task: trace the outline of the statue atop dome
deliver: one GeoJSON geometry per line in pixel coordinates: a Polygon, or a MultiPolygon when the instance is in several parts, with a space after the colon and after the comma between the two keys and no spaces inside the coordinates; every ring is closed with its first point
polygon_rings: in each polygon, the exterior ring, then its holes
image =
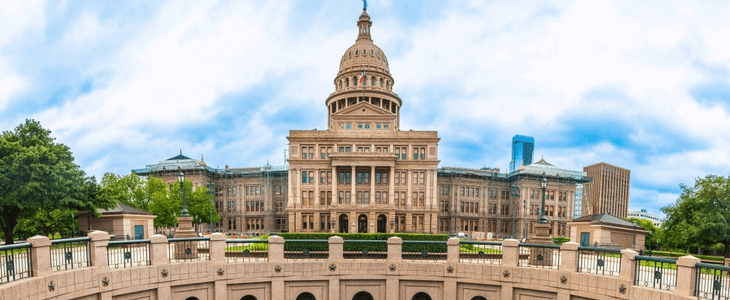
{"type": "Polygon", "coordinates": [[[367,0],[363,0],[363,10],[366,10],[367,8],[367,0]]]}

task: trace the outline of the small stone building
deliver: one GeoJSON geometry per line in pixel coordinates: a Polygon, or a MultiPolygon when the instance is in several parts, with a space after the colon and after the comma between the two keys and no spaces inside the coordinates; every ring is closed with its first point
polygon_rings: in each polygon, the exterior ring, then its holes
{"type": "Polygon", "coordinates": [[[107,210],[103,209],[98,210],[101,216],[97,219],[92,216],[90,219],[87,212],[78,212],[76,213],[79,218],[79,228],[84,232],[99,230],[108,232],[110,236],[112,235],[119,240],[130,238],[131,239],[146,239],[154,233],[153,221],[157,216],[147,211],[118,203],[115,207],[107,210]],[[91,223],[91,227],[89,227],[89,218],[91,223]]]}
{"type": "Polygon", "coordinates": [[[645,237],[650,232],[638,225],[634,226],[632,223],[610,214],[606,213],[601,214],[586,216],[576,219],[569,223],[571,237],[571,241],[579,243],[583,246],[610,248],[631,249],[632,247],[635,231],[635,245],[634,249],[645,249],[645,237]]]}

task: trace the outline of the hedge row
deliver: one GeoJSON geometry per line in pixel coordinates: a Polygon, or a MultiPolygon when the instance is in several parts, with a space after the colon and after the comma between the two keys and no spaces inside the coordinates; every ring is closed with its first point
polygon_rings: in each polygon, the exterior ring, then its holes
{"type": "MultiPolygon", "coordinates": [[[[278,235],[285,239],[285,251],[299,251],[303,250],[318,251],[328,251],[330,245],[326,242],[322,243],[299,243],[290,241],[303,239],[310,240],[326,240],[330,237],[335,236],[341,236],[345,241],[354,240],[370,240],[385,241],[391,237],[399,237],[406,241],[447,241],[450,236],[443,234],[438,235],[419,233],[282,233],[278,235]]],[[[342,246],[344,251],[362,251],[362,250],[387,252],[387,243],[346,243],[342,246]]],[[[404,252],[420,252],[425,250],[431,253],[436,252],[446,253],[446,245],[445,244],[404,244],[403,249],[404,252]]]]}

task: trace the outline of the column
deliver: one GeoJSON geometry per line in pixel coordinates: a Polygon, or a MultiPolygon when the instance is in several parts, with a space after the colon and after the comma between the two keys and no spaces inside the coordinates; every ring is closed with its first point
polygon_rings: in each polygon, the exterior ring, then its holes
{"type": "Polygon", "coordinates": [[[107,248],[108,242],[110,238],[108,233],[104,231],[95,231],[88,234],[90,240],[89,247],[91,258],[91,265],[96,267],[108,270],[108,259],[107,248]]]}
{"type": "Polygon", "coordinates": [[[502,245],[503,249],[503,257],[502,266],[509,267],[514,267],[518,266],[519,256],[519,241],[514,239],[504,239],[502,245]]]}
{"type": "Polygon", "coordinates": [[[319,169],[315,169],[315,176],[313,177],[315,180],[315,192],[314,190],[315,203],[314,208],[317,209],[320,207],[321,199],[319,189],[321,178],[319,178],[321,174],[319,169]]]}
{"type": "MultiPolygon", "coordinates": [[[[294,207],[295,199],[294,201],[294,196],[295,194],[293,188],[293,181],[295,180],[297,171],[296,169],[290,169],[292,168],[289,169],[287,186],[287,191],[288,195],[287,196],[288,200],[287,207],[292,208],[294,207]]],[[[245,198],[244,196],[244,200],[245,202],[245,198]]]]}
{"type": "Polygon", "coordinates": [[[168,240],[166,236],[157,234],[150,236],[150,261],[152,265],[162,265],[169,264],[168,249],[168,240]]]}
{"type": "MultiPolygon", "coordinates": [[[[31,238],[27,239],[27,242],[32,244],[31,256],[31,260],[32,272],[34,277],[39,277],[51,274],[53,271],[51,266],[50,253],[50,249],[51,243],[49,238],[44,236],[37,235],[31,238]]],[[[99,255],[93,255],[96,256],[101,256],[99,255]]]]}
{"type": "Polygon", "coordinates": [[[389,202],[388,202],[390,207],[394,207],[394,178],[395,168],[394,166],[390,168],[389,177],[389,202]]]}
{"type": "MultiPolygon", "coordinates": [[[[424,207],[425,210],[429,210],[431,209],[431,205],[433,194],[432,195],[431,184],[431,171],[426,171],[424,176],[425,176],[424,180],[425,182],[426,188],[425,192],[424,207]]],[[[424,230],[429,233],[429,229],[425,228],[425,222],[424,225],[424,230]]]]}
{"type": "Polygon", "coordinates": [[[338,200],[339,202],[337,187],[339,178],[337,173],[337,169],[336,167],[332,167],[332,176],[333,180],[332,185],[332,194],[333,198],[332,205],[333,207],[337,206],[338,200]]]}
{"type": "Polygon", "coordinates": [[[226,263],[225,255],[226,241],[226,236],[221,233],[214,233],[210,235],[209,245],[210,257],[210,261],[217,265],[226,263]]]}
{"type": "Polygon", "coordinates": [[[352,165],[351,170],[351,205],[356,205],[356,179],[357,181],[356,167],[352,165]]]}
{"type": "Polygon", "coordinates": [[[690,255],[686,255],[681,257],[677,259],[677,279],[675,293],[681,296],[690,297],[695,296],[694,294],[697,282],[697,278],[696,263],[701,263],[700,259],[690,255]]]}
{"type": "Polygon", "coordinates": [[[375,197],[375,166],[371,166],[370,171],[370,190],[369,201],[370,205],[372,205],[376,203],[374,201],[375,197]]]}
{"type": "Polygon", "coordinates": [[[406,205],[406,209],[411,209],[412,201],[412,187],[413,181],[412,174],[412,170],[408,169],[406,174],[407,186],[406,205]]]}
{"type": "Polygon", "coordinates": [[[269,262],[274,263],[279,263],[284,262],[284,238],[277,236],[270,236],[268,240],[269,248],[268,254],[268,258],[269,262]]]}
{"type": "Polygon", "coordinates": [[[299,169],[294,169],[294,175],[293,177],[295,188],[293,196],[294,198],[294,208],[301,208],[301,190],[300,192],[301,186],[301,180],[299,177],[301,170],[299,169]]]}

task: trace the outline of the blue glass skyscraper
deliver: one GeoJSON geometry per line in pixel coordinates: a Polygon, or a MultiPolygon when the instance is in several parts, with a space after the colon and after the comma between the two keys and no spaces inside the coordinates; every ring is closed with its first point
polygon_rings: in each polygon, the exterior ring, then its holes
{"type": "Polygon", "coordinates": [[[527,136],[519,135],[515,135],[512,140],[512,159],[510,165],[509,171],[510,173],[516,170],[523,165],[528,165],[532,164],[533,160],[534,142],[534,138],[527,136]]]}

